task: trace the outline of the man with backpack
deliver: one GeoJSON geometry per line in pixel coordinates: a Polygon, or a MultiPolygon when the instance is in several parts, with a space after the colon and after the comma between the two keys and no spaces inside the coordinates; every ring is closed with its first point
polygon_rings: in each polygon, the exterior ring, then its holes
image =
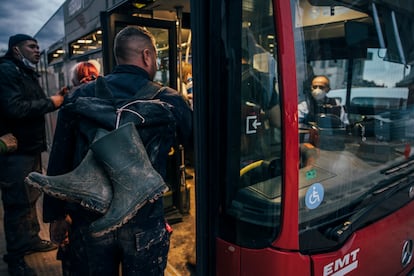
{"type": "Polygon", "coordinates": [[[69,236],[72,275],[118,275],[120,263],[124,275],[162,275],[166,266],[169,247],[170,229],[165,221],[162,194],[167,187],[164,182],[166,171],[167,154],[173,144],[178,142],[186,144],[191,134],[191,110],[182,97],[174,89],[162,87],[152,81],[157,71],[157,54],[154,36],[142,27],[126,27],[115,36],[114,51],[117,64],[113,72],[81,87],[66,99],[64,106],[59,113],[52,150],[49,160],[48,176],[30,175],[27,183],[42,188],[45,182],[59,189],[59,196],[44,196],[43,219],[51,224],[51,237],[55,240],[63,239],[68,215],[71,221],[69,236]]]}

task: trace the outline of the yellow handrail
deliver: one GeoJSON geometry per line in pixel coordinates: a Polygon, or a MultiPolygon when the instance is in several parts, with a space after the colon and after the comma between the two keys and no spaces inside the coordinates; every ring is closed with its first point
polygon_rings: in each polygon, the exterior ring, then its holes
{"type": "Polygon", "coordinates": [[[240,171],[240,177],[242,176],[249,171],[257,167],[261,166],[264,161],[263,160],[259,160],[257,161],[256,161],[247,165],[248,166],[243,167],[240,171]]]}

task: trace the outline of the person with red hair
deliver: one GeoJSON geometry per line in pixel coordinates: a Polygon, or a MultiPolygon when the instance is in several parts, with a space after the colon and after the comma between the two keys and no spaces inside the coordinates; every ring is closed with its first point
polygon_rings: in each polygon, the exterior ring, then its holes
{"type": "Polygon", "coordinates": [[[97,65],[99,65],[100,64],[95,65],[94,62],[90,61],[86,61],[78,63],[75,67],[74,66],[73,73],[72,82],[74,86],[75,87],[76,87],[82,84],[87,83],[97,78],[99,74],[99,69],[97,65]]]}
{"type": "MultiPolygon", "coordinates": [[[[72,70],[72,81],[73,87],[66,87],[72,92],[79,88],[83,84],[89,83],[97,78],[99,73],[100,64],[94,60],[90,60],[77,63],[72,70]]],[[[56,243],[59,244],[57,256],[57,259],[61,261],[62,275],[70,275],[70,265],[71,267],[70,258],[70,242],[68,237],[69,233],[66,228],[71,224],[71,220],[70,216],[66,216],[64,223],[53,228],[57,231],[58,227],[63,227],[61,230],[65,238],[61,241],[57,241],[56,235],[51,235],[52,240],[56,243]]]]}

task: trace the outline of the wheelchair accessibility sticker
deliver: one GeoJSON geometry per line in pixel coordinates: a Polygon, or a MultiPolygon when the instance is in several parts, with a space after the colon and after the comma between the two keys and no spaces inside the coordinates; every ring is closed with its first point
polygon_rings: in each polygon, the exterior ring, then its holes
{"type": "Polygon", "coordinates": [[[314,209],[318,207],[322,202],[324,197],[324,190],[323,186],[319,183],[316,183],[312,184],[308,190],[307,189],[305,200],[306,207],[309,209],[314,209]]]}

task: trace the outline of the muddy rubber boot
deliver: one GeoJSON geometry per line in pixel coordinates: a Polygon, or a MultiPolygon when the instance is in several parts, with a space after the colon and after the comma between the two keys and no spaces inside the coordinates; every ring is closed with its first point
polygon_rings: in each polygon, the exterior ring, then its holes
{"type": "Polygon", "coordinates": [[[93,236],[101,236],[114,230],[124,224],[135,215],[142,206],[149,201],[157,200],[168,189],[163,179],[153,167],[147,155],[146,150],[136,129],[134,123],[127,123],[109,133],[105,136],[97,140],[91,145],[91,149],[94,153],[95,158],[102,163],[104,168],[111,180],[113,188],[113,199],[107,212],[104,216],[93,222],[90,226],[90,231],[93,236]]]}
{"type": "Polygon", "coordinates": [[[39,189],[48,195],[63,200],[78,203],[85,208],[103,214],[107,211],[113,196],[111,183],[105,171],[97,162],[93,156],[93,153],[90,149],[87,154],[77,168],[66,174],[55,176],[48,176],[35,172],[30,173],[25,179],[25,183],[39,189]]]}

